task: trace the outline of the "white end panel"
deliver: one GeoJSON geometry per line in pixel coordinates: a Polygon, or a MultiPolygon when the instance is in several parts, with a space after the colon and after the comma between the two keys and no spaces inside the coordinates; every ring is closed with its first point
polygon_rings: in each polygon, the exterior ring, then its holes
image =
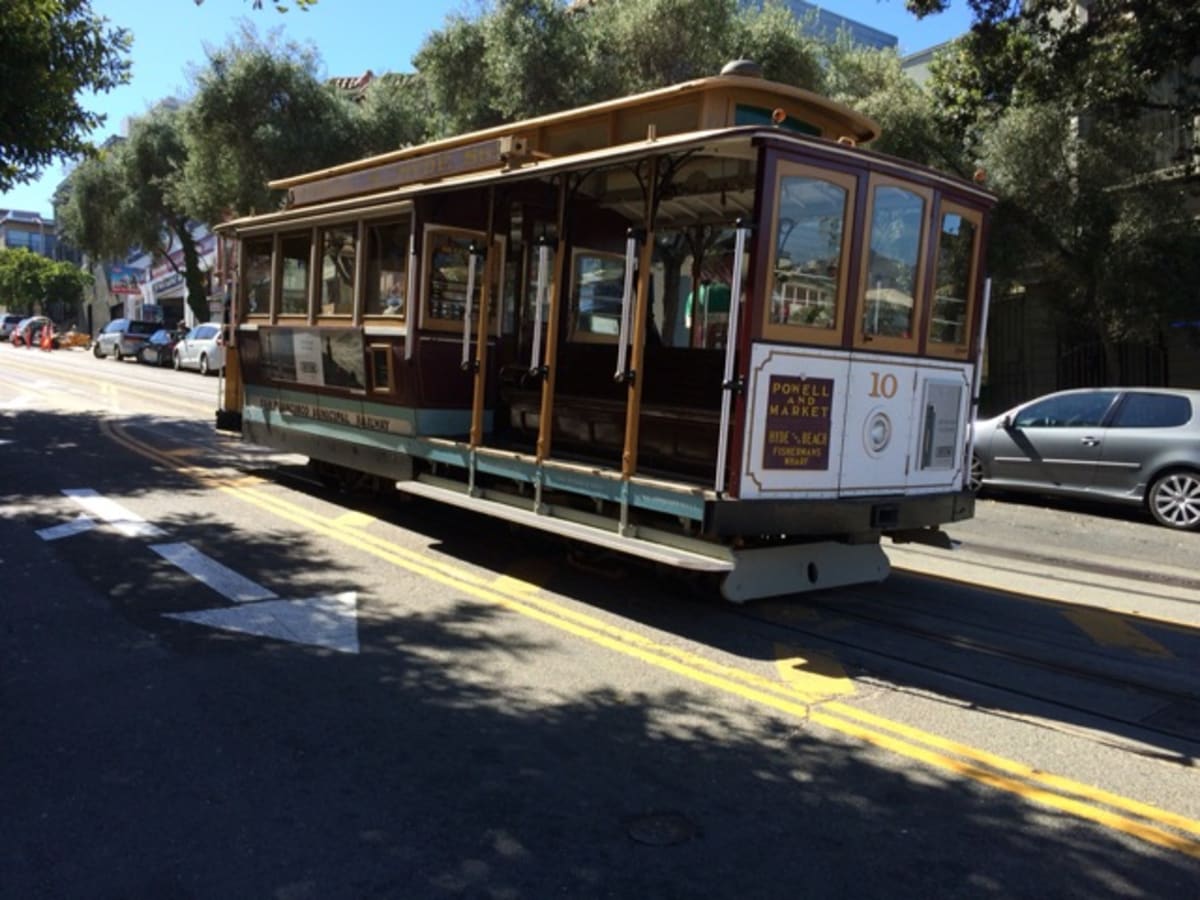
{"type": "Polygon", "coordinates": [[[962,467],[970,391],[971,366],[963,363],[764,344],[753,345],[747,387],[747,414],[739,494],[741,498],[826,498],[848,496],[919,494],[962,488],[964,474],[962,467]]]}
{"type": "Polygon", "coordinates": [[[846,352],[757,344],[752,349],[750,370],[747,385],[748,410],[739,495],[742,499],[803,497],[814,498],[837,497],[850,361],[846,352]]]}
{"type": "Polygon", "coordinates": [[[867,494],[899,494],[906,489],[912,421],[913,393],[917,377],[917,366],[903,358],[859,355],[853,359],[850,370],[845,442],[841,463],[840,493],[844,496],[867,494]]]}

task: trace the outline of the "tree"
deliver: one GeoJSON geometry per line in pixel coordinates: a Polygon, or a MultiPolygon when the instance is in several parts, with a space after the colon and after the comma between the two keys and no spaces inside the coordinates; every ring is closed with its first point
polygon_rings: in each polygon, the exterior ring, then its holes
{"type": "Polygon", "coordinates": [[[44,312],[61,322],[73,317],[82,297],[83,288],[91,283],[91,277],[69,263],[53,261],[21,247],[15,250],[0,249],[0,291],[6,298],[10,312],[33,314],[36,305],[40,305],[44,312]]]}
{"type": "Polygon", "coordinates": [[[1006,111],[983,139],[981,161],[1001,199],[995,218],[994,245],[1002,255],[996,259],[1003,273],[1035,283],[1042,294],[1051,298],[1060,321],[1095,334],[1109,353],[1110,378],[1120,377],[1114,349],[1123,340],[1153,341],[1167,323],[1190,312],[1195,285],[1200,277],[1200,230],[1188,212],[1188,191],[1184,181],[1147,175],[1145,160],[1154,156],[1147,136],[1130,135],[1128,127],[1100,121],[1085,123],[1064,115],[1059,107],[1048,105],[1017,105],[1006,111]]]}
{"type": "Polygon", "coordinates": [[[81,164],[68,180],[68,188],[57,211],[63,233],[75,246],[97,260],[123,259],[133,247],[140,247],[179,270],[174,258],[175,251],[181,251],[188,304],[199,319],[207,318],[207,287],[194,236],[195,220],[187,212],[183,180],[188,151],[182,128],[181,112],[172,106],[163,104],[132,124],[128,139],[114,144],[102,154],[81,164]]]}
{"type": "Polygon", "coordinates": [[[844,35],[826,49],[826,69],[825,90],[829,97],[873,118],[880,125],[881,135],[871,148],[966,177],[971,174],[974,166],[963,156],[961,145],[948,136],[935,110],[932,95],[902,71],[900,59],[895,50],[867,48],[852,43],[844,35]]]}
{"type": "Polygon", "coordinates": [[[85,288],[90,287],[94,281],[93,277],[76,266],[67,262],[53,262],[44,271],[42,279],[42,296],[43,306],[48,316],[60,323],[71,321],[77,317],[85,288]]]}
{"type": "Polygon", "coordinates": [[[117,154],[121,140],[111,142],[80,163],[60,186],[53,199],[55,217],[60,233],[70,244],[98,260],[124,259],[131,247],[122,228],[117,226],[118,219],[122,217],[128,198],[117,154]]]}
{"type": "MultiPolygon", "coordinates": [[[[293,0],[293,5],[302,12],[306,11],[311,7],[316,5],[319,0],[293,0]]],[[[290,9],[286,2],[276,2],[272,4],[276,11],[280,13],[285,13],[290,9]]],[[[264,0],[252,0],[252,8],[256,10],[262,9],[264,4],[264,0]]],[[[203,5],[204,0],[193,0],[197,6],[203,5]]]]}
{"type": "Polygon", "coordinates": [[[260,41],[251,29],[245,29],[226,46],[209,51],[208,65],[195,75],[196,93],[183,112],[187,153],[181,185],[182,206],[202,222],[219,223],[232,211],[240,213],[266,210],[279,203],[280,196],[269,191],[266,181],[329,166],[359,157],[362,138],[358,119],[351,103],[318,78],[319,57],[311,47],[260,41]]]}
{"type": "Polygon", "coordinates": [[[360,138],[359,151],[363,154],[384,153],[405,146],[423,143],[433,137],[432,130],[434,117],[425,79],[417,74],[396,74],[388,73],[373,80],[367,85],[361,99],[353,108],[360,138]]]}
{"type": "MultiPolygon", "coordinates": [[[[971,0],[977,19],[972,31],[933,63],[933,90],[945,129],[981,162],[1001,200],[994,216],[992,265],[1001,282],[1020,281],[1036,285],[1075,335],[1090,333],[1105,346],[1109,379],[1120,380],[1116,349],[1121,340],[1154,340],[1165,324],[1187,310],[1200,273],[1200,225],[1194,216],[1197,197],[1193,154],[1172,155],[1178,148],[1186,151],[1200,103],[1195,55],[1200,35],[1200,9],[1194,4],[1165,4],[1126,0],[1094,0],[1083,14],[1068,0],[1020,4],[971,0]]],[[[910,3],[910,8],[943,5],[910,3]]]]}
{"type": "Polygon", "coordinates": [[[778,2],[768,2],[762,10],[729,0],[609,0],[586,7],[567,7],[553,0],[500,0],[476,18],[453,15],[444,29],[429,36],[414,58],[414,65],[427,84],[432,105],[441,112],[433,127],[438,134],[460,133],[716,74],[731,59],[746,57],[761,63],[768,78],[818,90],[823,79],[818,43],[804,34],[791,13],[778,2]],[[553,73],[533,78],[531,73],[553,73]]]}
{"type": "Polygon", "coordinates": [[[501,0],[492,11],[472,20],[460,14],[447,17],[445,28],[428,36],[412,60],[428,86],[433,108],[438,112],[432,124],[437,134],[448,135],[489,127],[512,119],[552,112],[570,105],[581,95],[587,94],[585,55],[579,16],[553,0],[501,0]],[[530,78],[530,72],[554,72],[556,77],[530,78]]]}
{"type": "Polygon", "coordinates": [[[0,0],[0,153],[0,192],[32,180],[55,158],[78,155],[88,150],[87,134],[104,122],[104,116],[83,109],[78,98],[83,91],[106,92],[128,80],[131,36],[125,29],[108,27],[108,20],[93,14],[88,0],[0,0]]]}

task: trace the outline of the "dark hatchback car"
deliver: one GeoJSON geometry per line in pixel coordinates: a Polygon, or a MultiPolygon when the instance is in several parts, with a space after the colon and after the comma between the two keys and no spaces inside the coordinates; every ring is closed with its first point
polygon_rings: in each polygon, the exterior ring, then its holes
{"type": "Polygon", "coordinates": [[[1170,528],[1193,530],[1200,528],[1200,391],[1163,388],[1111,388],[1065,391],[1041,397],[995,417],[974,423],[971,487],[992,487],[1005,490],[1078,497],[1134,505],[1144,505],[1157,522],[1170,528]]]}
{"type": "Polygon", "coordinates": [[[159,329],[152,334],[140,349],[138,355],[138,361],[147,364],[161,366],[171,365],[173,360],[173,351],[177,343],[183,336],[184,332],[164,329],[159,329]]]}
{"type": "Polygon", "coordinates": [[[158,322],[123,319],[116,319],[109,323],[97,336],[93,346],[93,353],[98,359],[110,355],[119,361],[126,357],[138,358],[141,349],[149,338],[162,327],[158,322]]]}

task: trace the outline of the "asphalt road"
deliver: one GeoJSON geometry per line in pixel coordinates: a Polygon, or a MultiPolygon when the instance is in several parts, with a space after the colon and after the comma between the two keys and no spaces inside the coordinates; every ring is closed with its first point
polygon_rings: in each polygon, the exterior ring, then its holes
{"type": "Polygon", "coordinates": [[[136,898],[583,897],[1192,897],[1200,880],[1200,730],[1194,541],[1125,515],[984,500],[976,520],[955,529],[957,555],[898,549],[884,585],[731,608],[691,581],[432,505],[329,494],[306,482],[296,459],[272,457],[211,433],[216,380],[65,354],[21,357],[0,346],[0,896],[136,898]]]}

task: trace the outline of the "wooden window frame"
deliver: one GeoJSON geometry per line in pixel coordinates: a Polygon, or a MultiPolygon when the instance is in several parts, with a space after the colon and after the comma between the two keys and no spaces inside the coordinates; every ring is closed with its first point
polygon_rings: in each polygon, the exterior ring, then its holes
{"type": "Polygon", "coordinates": [[[791,343],[839,346],[843,344],[847,307],[847,301],[859,177],[855,174],[832,170],[780,158],[775,172],[772,215],[769,230],[769,250],[762,313],[762,337],[766,340],[791,343]],[[836,289],[833,328],[827,328],[771,322],[771,312],[775,291],[775,275],[778,249],[777,238],[781,206],[782,181],[784,177],[802,176],[829,183],[846,191],[842,233],[836,289]]]}
{"type": "Polygon", "coordinates": [[[929,288],[928,302],[930,313],[925,335],[926,339],[925,351],[927,355],[955,359],[969,359],[978,304],[977,298],[983,226],[983,213],[943,198],[938,206],[933,252],[930,256],[934,278],[929,288]],[[935,300],[937,264],[940,258],[943,232],[942,221],[946,214],[958,215],[975,225],[975,235],[970,257],[970,269],[967,282],[966,313],[963,323],[963,342],[954,344],[932,340],[933,318],[935,300]]]}
{"type": "Polygon", "coordinates": [[[239,292],[237,321],[242,322],[254,321],[266,324],[271,320],[278,282],[277,271],[277,260],[279,249],[278,233],[241,237],[238,242],[238,272],[239,292]],[[250,313],[248,309],[249,292],[246,280],[248,268],[245,258],[247,243],[265,239],[270,245],[269,263],[271,275],[271,283],[267,298],[267,308],[263,311],[250,313]]]}
{"type": "MultiPolygon", "coordinates": [[[[486,231],[455,226],[427,223],[422,230],[420,285],[420,327],[427,330],[461,334],[463,327],[462,319],[449,319],[433,316],[430,309],[432,269],[432,256],[436,234],[448,234],[486,241],[486,231]]],[[[494,328],[488,330],[489,336],[500,337],[503,316],[501,309],[504,287],[506,237],[495,233],[492,245],[485,256],[483,278],[491,275],[493,292],[490,304],[490,310],[495,319],[494,328]]]]}
{"type": "Polygon", "coordinates": [[[359,307],[361,256],[362,222],[354,220],[345,220],[324,223],[316,227],[316,239],[320,269],[314,280],[314,294],[310,301],[310,310],[317,323],[341,326],[355,322],[359,307]],[[352,232],[355,243],[354,276],[356,281],[352,287],[350,312],[334,313],[323,312],[324,290],[325,241],[328,231],[343,230],[352,232]]]}
{"type": "Polygon", "coordinates": [[[368,371],[369,392],[375,394],[393,394],[395,389],[395,375],[393,363],[392,345],[388,343],[368,343],[367,348],[370,363],[368,371]],[[376,352],[383,352],[386,356],[387,382],[383,385],[377,383],[375,377],[376,370],[374,360],[376,352]]]}
{"type": "MultiPolygon", "coordinates": [[[[588,331],[578,330],[578,312],[573,294],[575,287],[575,269],[577,256],[587,256],[599,258],[614,259],[624,264],[626,257],[624,253],[598,250],[584,246],[572,245],[569,252],[570,264],[568,272],[569,288],[567,295],[567,340],[572,343],[585,343],[617,346],[619,339],[619,321],[618,325],[618,333],[610,335],[588,331]]],[[[636,304],[636,276],[633,283],[634,295],[630,297],[630,302],[636,304]]]]}
{"type": "Polygon", "coordinates": [[[398,224],[406,221],[409,227],[409,246],[405,247],[406,265],[404,276],[407,290],[408,284],[412,284],[418,295],[422,292],[413,279],[414,274],[409,270],[417,264],[417,254],[412,251],[412,238],[417,223],[411,210],[406,213],[393,216],[370,218],[361,221],[360,262],[361,288],[358,289],[356,307],[359,323],[371,325],[385,325],[397,327],[407,327],[410,321],[410,314],[414,307],[414,298],[406,296],[404,312],[398,315],[370,312],[366,310],[367,292],[366,283],[368,262],[366,248],[370,228],[381,225],[398,224]]]}
{"type": "Polygon", "coordinates": [[[312,304],[313,266],[313,229],[280,230],[275,234],[276,248],[276,256],[275,271],[276,285],[273,289],[271,309],[271,323],[276,324],[298,326],[311,324],[310,315],[312,304]],[[307,232],[309,236],[308,269],[306,273],[305,296],[306,306],[304,312],[283,312],[282,307],[284,259],[282,249],[283,241],[288,238],[301,236],[307,232]]]}
{"type": "Polygon", "coordinates": [[[880,174],[871,174],[867,186],[867,208],[863,225],[859,283],[854,306],[854,346],[858,349],[885,352],[917,353],[923,337],[924,316],[929,293],[925,280],[930,259],[929,238],[935,197],[931,188],[900,179],[880,174]],[[875,193],[879,187],[894,187],[920,197],[923,201],[922,219],[919,228],[910,334],[908,338],[864,334],[862,314],[866,307],[866,293],[869,289],[869,269],[875,208],[875,193]]]}

